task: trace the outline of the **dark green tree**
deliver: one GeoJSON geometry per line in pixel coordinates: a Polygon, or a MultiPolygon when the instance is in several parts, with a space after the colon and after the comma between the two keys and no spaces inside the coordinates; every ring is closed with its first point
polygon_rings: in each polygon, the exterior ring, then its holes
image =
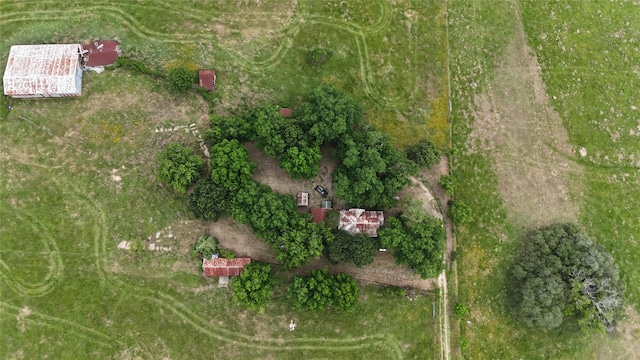
{"type": "Polygon", "coordinates": [[[623,307],[623,295],[624,285],[620,278],[619,270],[610,254],[573,224],[558,224],[534,230],[527,234],[522,252],[518,261],[511,270],[513,297],[518,314],[525,324],[547,330],[558,327],[563,323],[565,316],[574,316],[583,330],[594,329],[612,331],[623,307]]]}
{"type": "Polygon", "coordinates": [[[351,135],[345,135],[338,147],[336,153],[340,161],[333,173],[334,187],[337,197],[347,202],[358,206],[388,208],[395,204],[394,195],[409,183],[408,175],[413,174],[417,171],[416,165],[407,159],[404,153],[393,148],[389,137],[371,126],[370,128],[351,135]]]}
{"type": "Polygon", "coordinates": [[[169,82],[171,89],[183,92],[192,88],[195,83],[196,78],[195,73],[185,68],[181,67],[177,67],[169,71],[169,82]]]}
{"type": "Polygon", "coordinates": [[[441,155],[440,151],[436,148],[432,141],[428,139],[424,139],[419,142],[415,144],[408,147],[406,152],[408,159],[412,160],[417,164],[422,167],[430,168],[440,161],[441,155]]]}
{"type": "Polygon", "coordinates": [[[201,258],[208,259],[214,254],[218,253],[219,244],[218,240],[214,237],[209,235],[203,235],[198,238],[195,246],[193,251],[195,255],[201,258]]]}
{"type": "Polygon", "coordinates": [[[353,277],[345,273],[339,273],[333,277],[333,302],[337,308],[344,312],[352,312],[355,308],[357,304],[359,291],[356,281],[353,277]]]}
{"type": "Polygon", "coordinates": [[[332,305],[334,299],[333,288],[334,282],[333,277],[326,268],[321,270],[311,270],[305,277],[296,276],[293,283],[288,290],[288,298],[292,301],[294,309],[301,310],[305,310],[320,311],[326,309],[332,305]]]}
{"type": "Polygon", "coordinates": [[[266,303],[272,295],[276,282],[275,278],[270,272],[271,268],[268,264],[253,262],[243,270],[240,276],[232,278],[230,285],[233,291],[233,297],[236,302],[245,306],[250,310],[260,313],[264,313],[266,303]]]}
{"type": "Polygon", "coordinates": [[[158,157],[157,162],[159,166],[159,170],[157,176],[159,180],[170,185],[180,193],[185,193],[189,185],[198,177],[204,166],[204,162],[200,156],[194,154],[192,150],[178,143],[170,143],[162,153],[158,157]]]}
{"type": "Polygon", "coordinates": [[[211,146],[210,154],[211,178],[214,183],[219,186],[230,192],[237,191],[246,183],[252,180],[252,175],[256,165],[250,158],[246,148],[236,140],[225,140],[211,146]]]}
{"type": "Polygon", "coordinates": [[[378,233],[382,246],[393,249],[395,258],[398,263],[407,265],[413,268],[416,273],[420,274],[422,278],[430,278],[438,275],[443,270],[443,256],[446,240],[446,236],[442,221],[429,216],[422,210],[410,205],[405,212],[388,219],[385,228],[378,233]]]}
{"type": "Polygon", "coordinates": [[[324,144],[336,141],[349,131],[358,128],[363,122],[363,110],[359,103],[345,94],[329,85],[322,85],[312,90],[307,99],[301,105],[299,121],[302,128],[306,130],[316,140],[312,143],[319,144],[324,144]]]}
{"type": "Polygon", "coordinates": [[[322,156],[318,147],[306,147],[299,148],[294,146],[287,149],[287,151],[280,158],[280,164],[282,168],[286,170],[288,174],[290,174],[292,178],[304,178],[309,179],[315,177],[318,172],[319,166],[322,156]]]}
{"type": "Polygon", "coordinates": [[[226,210],[229,195],[227,190],[222,187],[217,185],[209,178],[198,180],[190,196],[190,208],[196,218],[211,221],[217,221],[221,213],[226,210]]]}
{"type": "Polygon", "coordinates": [[[253,140],[255,136],[255,132],[251,123],[240,117],[234,116],[226,117],[222,117],[218,115],[212,115],[210,119],[210,128],[204,134],[204,138],[211,144],[215,144],[220,142],[225,139],[230,140],[235,139],[242,142],[253,140]]]}
{"type": "Polygon", "coordinates": [[[327,246],[327,255],[329,260],[335,264],[342,262],[350,262],[359,267],[365,266],[371,264],[374,259],[376,251],[376,246],[372,238],[365,234],[358,234],[352,235],[344,231],[338,231],[333,242],[327,246]]]}
{"type": "Polygon", "coordinates": [[[298,267],[308,263],[313,258],[317,258],[321,256],[323,248],[323,243],[333,243],[333,234],[324,226],[310,222],[308,219],[299,217],[290,229],[283,235],[278,240],[275,244],[277,252],[277,258],[283,267],[288,268],[298,267]]]}

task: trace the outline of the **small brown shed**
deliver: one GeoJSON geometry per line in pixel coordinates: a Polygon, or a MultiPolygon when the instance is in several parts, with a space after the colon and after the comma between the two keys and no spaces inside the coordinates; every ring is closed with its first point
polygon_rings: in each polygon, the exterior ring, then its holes
{"type": "Polygon", "coordinates": [[[199,73],[199,86],[206,89],[210,91],[213,91],[215,87],[216,79],[215,71],[213,70],[200,70],[199,73]]]}

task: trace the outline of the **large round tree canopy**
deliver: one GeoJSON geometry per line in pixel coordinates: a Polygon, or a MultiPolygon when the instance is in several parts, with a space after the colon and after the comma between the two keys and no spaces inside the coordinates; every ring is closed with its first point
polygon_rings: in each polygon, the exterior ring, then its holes
{"type": "Polygon", "coordinates": [[[557,224],[531,231],[527,236],[519,260],[512,270],[513,287],[517,310],[521,318],[526,324],[547,330],[560,326],[567,315],[575,317],[583,330],[591,328],[613,331],[616,318],[622,308],[623,301],[622,297],[623,285],[619,275],[619,270],[612,256],[591,238],[582,232],[575,224],[557,224]]]}

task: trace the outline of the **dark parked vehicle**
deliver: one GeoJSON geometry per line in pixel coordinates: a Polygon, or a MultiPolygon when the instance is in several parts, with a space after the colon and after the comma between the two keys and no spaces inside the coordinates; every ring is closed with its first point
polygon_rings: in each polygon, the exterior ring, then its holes
{"type": "Polygon", "coordinates": [[[327,197],[328,195],[328,191],[323,187],[319,185],[318,184],[315,188],[316,191],[322,195],[322,197],[327,197]]]}

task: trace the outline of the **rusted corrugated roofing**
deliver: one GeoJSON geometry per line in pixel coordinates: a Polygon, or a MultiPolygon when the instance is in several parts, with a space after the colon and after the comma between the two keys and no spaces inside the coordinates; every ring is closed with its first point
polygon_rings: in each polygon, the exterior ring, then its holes
{"type": "Polygon", "coordinates": [[[377,229],[384,224],[384,215],[382,211],[367,211],[363,209],[340,210],[340,220],[338,229],[346,231],[351,234],[364,233],[372,237],[377,237],[377,229]]]}
{"type": "Polygon", "coordinates": [[[82,48],[87,52],[83,52],[83,60],[85,66],[105,66],[114,64],[120,54],[120,43],[116,41],[95,41],[91,42],[83,43],[82,48]]]}
{"type": "Polygon", "coordinates": [[[297,206],[305,207],[308,206],[309,200],[309,194],[306,192],[301,192],[297,194],[297,206]]]}
{"type": "Polygon", "coordinates": [[[310,211],[311,209],[312,222],[317,223],[323,222],[324,221],[326,217],[326,213],[332,209],[326,208],[311,208],[310,211]]]}
{"type": "Polygon", "coordinates": [[[281,116],[286,117],[290,116],[292,112],[292,110],[288,108],[281,108],[279,112],[280,112],[281,116]]]}
{"type": "Polygon", "coordinates": [[[206,89],[210,91],[214,90],[215,85],[216,77],[214,70],[200,70],[199,73],[199,86],[206,89]]]}
{"type": "Polygon", "coordinates": [[[251,258],[236,258],[232,259],[220,258],[216,258],[212,259],[203,259],[203,276],[237,276],[241,273],[245,266],[251,262],[251,258]]]}
{"type": "Polygon", "coordinates": [[[15,45],[11,47],[3,79],[4,87],[4,94],[12,97],[31,96],[37,95],[42,96],[81,96],[81,81],[82,73],[80,66],[80,44],[49,44],[47,45],[15,45]]]}

